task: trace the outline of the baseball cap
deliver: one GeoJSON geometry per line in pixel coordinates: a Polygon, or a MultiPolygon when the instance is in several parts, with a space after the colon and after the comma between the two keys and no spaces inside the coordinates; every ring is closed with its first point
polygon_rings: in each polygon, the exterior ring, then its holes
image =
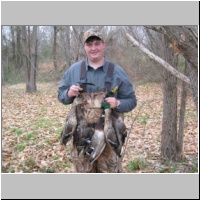
{"type": "Polygon", "coordinates": [[[85,43],[88,38],[94,36],[98,37],[99,38],[103,41],[104,41],[103,35],[100,33],[101,32],[96,29],[91,29],[89,30],[88,30],[84,33],[83,38],[83,42],[85,43]]]}

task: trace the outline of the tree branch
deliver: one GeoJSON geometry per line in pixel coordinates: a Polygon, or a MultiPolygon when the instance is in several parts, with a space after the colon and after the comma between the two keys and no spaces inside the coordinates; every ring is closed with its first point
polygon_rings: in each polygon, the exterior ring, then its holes
{"type": "Polygon", "coordinates": [[[189,84],[190,84],[190,81],[188,77],[184,75],[179,72],[173,67],[168,63],[148,50],[146,47],[141,44],[130,35],[131,34],[126,33],[126,35],[130,41],[134,44],[134,46],[138,47],[142,52],[146,54],[151,58],[156,61],[160,64],[167,70],[173,74],[175,76],[185,82],[189,84]]]}

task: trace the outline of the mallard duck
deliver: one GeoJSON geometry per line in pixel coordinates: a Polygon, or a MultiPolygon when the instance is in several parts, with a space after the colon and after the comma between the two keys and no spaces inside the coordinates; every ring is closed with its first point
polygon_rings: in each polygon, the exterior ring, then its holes
{"type": "Polygon", "coordinates": [[[97,159],[104,149],[106,144],[105,140],[104,127],[102,122],[100,122],[96,124],[94,133],[92,137],[90,145],[86,152],[87,157],[90,162],[91,163],[92,163],[97,159]]]}
{"type": "Polygon", "coordinates": [[[122,148],[122,147],[125,141],[125,139],[127,135],[126,127],[124,122],[123,119],[123,115],[122,113],[118,113],[116,110],[112,110],[112,115],[111,115],[113,127],[114,127],[117,139],[119,143],[118,148],[117,148],[120,153],[122,148]]]}
{"type": "Polygon", "coordinates": [[[101,104],[102,100],[105,96],[105,93],[101,92],[94,92],[92,93],[82,93],[81,96],[83,98],[84,102],[84,104],[77,105],[77,110],[76,108],[77,114],[77,118],[78,122],[76,134],[74,136],[74,143],[79,151],[79,153],[82,149],[86,149],[86,146],[90,144],[92,136],[93,136],[94,132],[94,128],[90,127],[89,126],[88,128],[89,124],[99,123],[103,110],[101,108],[101,104]]]}
{"type": "Polygon", "coordinates": [[[94,128],[90,127],[86,127],[83,131],[82,133],[82,137],[78,144],[78,146],[80,146],[84,147],[89,144],[91,143],[91,139],[94,133],[94,128]]]}
{"type": "Polygon", "coordinates": [[[112,148],[116,153],[118,156],[122,156],[119,154],[121,153],[121,149],[119,147],[119,143],[118,139],[116,135],[115,128],[114,129],[111,113],[112,115],[112,110],[110,108],[106,108],[105,111],[105,115],[104,130],[107,142],[112,148]]]}
{"type": "Polygon", "coordinates": [[[77,124],[78,123],[77,120],[77,106],[83,104],[83,98],[82,98],[79,96],[75,98],[74,101],[71,106],[70,110],[66,119],[66,123],[61,133],[61,137],[60,144],[62,145],[61,150],[63,150],[66,146],[67,142],[71,139],[73,135],[76,130],[77,124]]]}
{"type": "Polygon", "coordinates": [[[79,155],[81,151],[83,154],[83,151],[81,150],[85,149],[86,146],[90,144],[92,136],[94,132],[94,128],[92,128],[88,127],[88,123],[86,118],[85,115],[86,115],[85,110],[84,104],[80,104],[76,106],[76,111],[77,123],[77,127],[75,132],[73,136],[73,145],[76,146],[78,154],[79,155]]]}
{"type": "Polygon", "coordinates": [[[93,136],[95,131],[94,132],[94,128],[90,127],[88,127],[84,128],[82,132],[79,132],[82,130],[78,128],[80,127],[77,128],[77,132],[78,138],[76,144],[78,152],[78,156],[80,154],[82,154],[87,150],[89,145],[91,144],[92,136],[93,136]],[[81,152],[83,153],[80,153],[81,152]]]}

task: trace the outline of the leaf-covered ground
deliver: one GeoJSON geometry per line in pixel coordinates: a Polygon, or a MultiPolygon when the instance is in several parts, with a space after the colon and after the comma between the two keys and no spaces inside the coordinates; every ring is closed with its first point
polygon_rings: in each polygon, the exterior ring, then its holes
{"type": "MultiPolygon", "coordinates": [[[[21,84],[9,86],[2,86],[2,173],[75,173],[69,154],[69,145],[64,151],[60,151],[60,143],[59,145],[60,134],[70,107],[62,104],[57,100],[57,89],[58,85],[48,84],[37,84],[38,92],[33,94],[25,94],[25,85],[21,84]]],[[[195,106],[191,96],[187,101],[185,125],[184,146],[184,160],[180,163],[163,163],[160,159],[160,147],[162,123],[162,93],[161,86],[156,84],[149,84],[135,87],[138,103],[137,107],[131,112],[125,114],[125,120],[129,133],[130,133],[123,161],[123,173],[198,173],[198,120],[196,116],[195,106]]]]}

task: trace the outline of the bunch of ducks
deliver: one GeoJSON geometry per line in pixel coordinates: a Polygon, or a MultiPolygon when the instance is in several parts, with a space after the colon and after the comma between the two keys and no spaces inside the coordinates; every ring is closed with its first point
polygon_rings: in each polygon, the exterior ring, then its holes
{"type": "Polygon", "coordinates": [[[108,93],[104,92],[96,92],[88,93],[84,92],[79,94],[74,100],[71,106],[71,108],[66,119],[66,123],[61,133],[61,138],[60,142],[61,146],[61,150],[65,149],[67,143],[73,138],[73,149],[76,149],[78,157],[85,156],[91,164],[100,156],[107,144],[109,145],[116,154],[121,158],[122,151],[122,147],[125,141],[127,134],[126,127],[124,123],[123,114],[118,112],[114,109],[110,108],[110,105],[103,100],[109,96],[113,96],[116,91],[119,87],[115,87],[113,90],[108,93]]]}

